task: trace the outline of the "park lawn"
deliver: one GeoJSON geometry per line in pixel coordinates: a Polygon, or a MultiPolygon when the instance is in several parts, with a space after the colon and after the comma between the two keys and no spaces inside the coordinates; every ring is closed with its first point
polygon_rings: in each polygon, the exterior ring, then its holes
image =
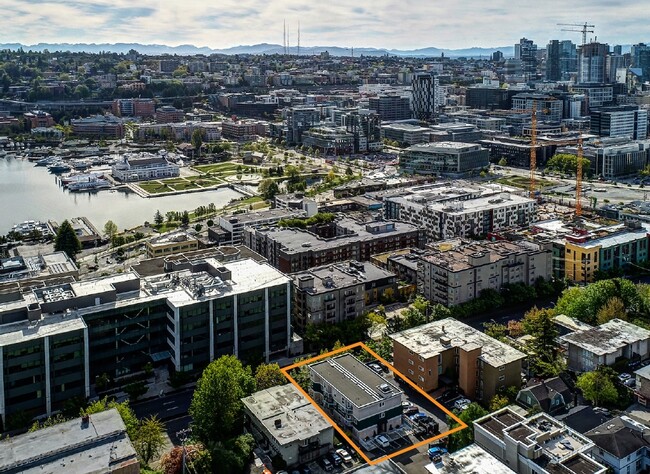
{"type": "Polygon", "coordinates": [[[221,173],[231,171],[236,171],[238,166],[244,166],[240,164],[232,162],[225,162],[221,163],[218,163],[206,165],[199,165],[192,167],[197,171],[204,173],[221,173]]]}
{"type": "Polygon", "coordinates": [[[158,181],[154,182],[138,183],[138,186],[148,193],[153,194],[166,192],[170,191],[169,187],[165,184],[158,181]]]}
{"type": "Polygon", "coordinates": [[[193,189],[197,189],[201,187],[200,186],[193,182],[187,181],[178,183],[172,184],[169,185],[175,190],[178,191],[193,189]]]}
{"type": "MultiPolygon", "coordinates": [[[[526,189],[530,186],[530,177],[516,176],[513,175],[497,179],[496,182],[503,184],[526,189]]],[[[554,184],[549,181],[542,178],[537,177],[535,181],[537,186],[540,187],[550,186],[554,184]]]]}

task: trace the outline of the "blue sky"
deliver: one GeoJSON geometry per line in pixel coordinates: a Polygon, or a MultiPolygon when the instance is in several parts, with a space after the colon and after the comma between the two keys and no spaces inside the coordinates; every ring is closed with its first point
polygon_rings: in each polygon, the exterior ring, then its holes
{"type": "Polygon", "coordinates": [[[301,44],[306,46],[327,45],[409,49],[431,46],[454,49],[475,46],[493,47],[513,44],[524,36],[532,39],[539,45],[545,45],[549,39],[571,39],[579,43],[580,33],[562,32],[556,23],[594,23],[599,41],[614,44],[636,43],[650,40],[646,21],[650,16],[650,2],[646,0],[574,0],[570,2],[563,0],[466,0],[441,2],[432,0],[333,0],[312,2],[301,0],[76,0],[63,1],[42,0],[0,0],[1,42],[19,42],[30,45],[41,42],[106,43],[124,42],[155,43],[171,45],[188,44],[218,48],[264,42],[282,44],[283,20],[286,20],[292,46],[296,43],[298,22],[301,26],[301,44]]]}

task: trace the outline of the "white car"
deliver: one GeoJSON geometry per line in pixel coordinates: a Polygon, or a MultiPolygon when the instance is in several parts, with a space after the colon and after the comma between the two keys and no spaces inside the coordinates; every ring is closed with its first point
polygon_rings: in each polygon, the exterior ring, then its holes
{"type": "Polygon", "coordinates": [[[375,437],[375,441],[380,447],[385,448],[389,448],[390,446],[390,441],[386,436],[382,435],[379,435],[375,437]]]}
{"type": "Polygon", "coordinates": [[[619,381],[624,382],[632,377],[631,376],[631,375],[627,373],[622,373],[618,375],[618,377],[619,381]]]}
{"type": "Polygon", "coordinates": [[[459,410],[464,410],[471,404],[470,400],[465,398],[461,398],[454,403],[454,409],[459,410]]]}
{"type": "Polygon", "coordinates": [[[350,454],[345,449],[341,448],[336,450],[336,453],[342,458],[344,463],[352,463],[352,458],[350,454]]]}

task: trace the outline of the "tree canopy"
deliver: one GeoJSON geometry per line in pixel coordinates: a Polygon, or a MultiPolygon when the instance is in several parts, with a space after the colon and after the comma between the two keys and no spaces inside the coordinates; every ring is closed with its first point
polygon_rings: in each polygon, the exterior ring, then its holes
{"type": "Polygon", "coordinates": [[[558,336],[558,330],[555,324],[552,311],[548,309],[538,309],[535,307],[526,313],[522,323],[524,332],[533,337],[527,346],[532,356],[530,359],[530,364],[537,375],[544,376],[550,376],[557,375],[562,368],[558,355],[557,345],[555,341],[558,336]]]}
{"type": "MultiPolygon", "coordinates": [[[[575,175],[577,171],[577,155],[559,153],[550,158],[547,163],[546,168],[549,170],[561,172],[561,173],[575,175]]],[[[590,167],[590,161],[583,157],[582,162],[583,175],[589,171],[590,167]]]]}
{"type": "Polygon", "coordinates": [[[288,383],[288,379],[282,374],[280,367],[277,363],[268,364],[262,363],[256,368],[255,374],[256,390],[262,390],[288,383]]]}
{"type": "Polygon", "coordinates": [[[576,386],[582,391],[584,398],[592,402],[595,406],[612,404],[616,402],[618,398],[618,392],[613,381],[615,374],[611,368],[605,367],[601,367],[594,371],[585,373],[578,376],[576,386]]]}
{"type": "Polygon", "coordinates": [[[213,361],[207,366],[197,384],[189,410],[193,420],[193,435],[207,446],[224,441],[236,433],[242,422],[242,406],[241,399],[251,394],[255,388],[255,381],[250,367],[244,365],[233,355],[227,355],[213,361]]]}
{"type": "MultiPolygon", "coordinates": [[[[448,438],[448,448],[449,452],[454,452],[471,444],[474,439],[474,433],[473,424],[474,420],[478,419],[488,414],[488,412],[477,403],[471,403],[467,408],[458,415],[458,418],[468,425],[468,427],[452,434],[448,438]]],[[[451,429],[459,425],[449,418],[448,423],[451,429]]]]}
{"type": "Polygon", "coordinates": [[[64,220],[57,232],[54,242],[54,251],[64,251],[71,259],[75,260],[77,255],[82,249],[81,243],[70,223],[68,220],[64,220]]]}

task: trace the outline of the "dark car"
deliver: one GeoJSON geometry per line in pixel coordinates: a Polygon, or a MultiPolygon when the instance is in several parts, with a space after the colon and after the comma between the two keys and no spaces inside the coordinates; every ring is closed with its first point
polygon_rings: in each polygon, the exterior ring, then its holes
{"type": "Polygon", "coordinates": [[[332,471],[334,466],[333,467],[333,463],[326,457],[322,457],[324,458],[321,458],[320,463],[324,470],[328,471],[332,471]]]}
{"type": "Polygon", "coordinates": [[[418,413],[419,412],[419,408],[416,406],[410,406],[404,410],[404,414],[408,416],[414,415],[418,413]]]}
{"type": "Polygon", "coordinates": [[[340,466],[343,462],[343,460],[337,453],[333,452],[329,454],[329,455],[332,462],[335,466],[340,466]]]}
{"type": "Polygon", "coordinates": [[[461,396],[462,396],[462,394],[460,390],[456,389],[449,389],[441,395],[437,400],[443,403],[449,402],[461,396]]]}

